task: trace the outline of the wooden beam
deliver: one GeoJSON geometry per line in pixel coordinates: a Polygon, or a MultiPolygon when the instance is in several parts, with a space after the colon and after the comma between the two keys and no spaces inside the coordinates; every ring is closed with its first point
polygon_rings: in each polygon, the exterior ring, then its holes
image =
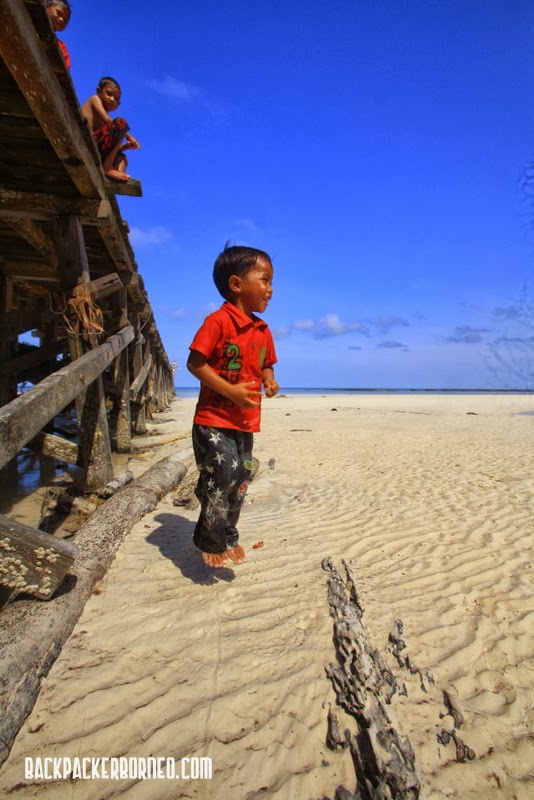
{"type": "Polygon", "coordinates": [[[68,351],[68,343],[66,339],[62,339],[43,347],[38,347],[34,350],[23,354],[7,361],[0,362],[0,376],[12,374],[17,375],[33,367],[53,358],[59,354],[68,351]]]}
{"type": "Polygon", "coordinates": [[[140,180],[134,178],[130,178],[126,181],[119,181],[106,178],[105,183],[108,192],[116,195],[136,197],[142,197],[142,188],[140,180]]]}
{"type": "Polygon", "coordinates": [[[25,525],[15,520],[0,515],[0,584],[13,591],[28,593],[43,599],[49,599],[63,581],[78,553],[78,549],[76,545],[25,525]]]}
{"type": "Polygon", "coordinates": [[[57,255],[49,236],[40,224],[30,219],[24,219],[8,215],[4,215],[3,220],[8,223],[10,227],[40,253],[55,270],[58,263],[57,255]]]}
{"type": "Polygon", "coordinates": [[[0,54],[31,108],[48,139],[79,192],[84,197],[105,199],[102,173],[96,163],[82,134],[81,127],[84,123],[80,113],[74,113],[66,101],[65,96],[38,37],[25,5],[19,0],[3,0],[0,4],[0,54]]]}
{"type": "Polygon", "coordinates": [[[80,454],[78,445],[65,438],[51,434],[42,432],[24,445],[29,449],[46,456],[74,465],[79,465],[80,454]]]}
{"type": "Polygon", "coordinates": [[[47,320],[49,316],[42,306],[36,304],[22,308],[17,308],[0,315],[0,336],[3,337],[10,335],[16,336],[29,330],[36,327],[43,322],[43,319],[47,320]]]}
{"type": "Polygon", "coordinates": [[[55,416],[101,375],[117,356],[134,339],[134,330],[130,325],[117,334],[111,337],[102,345],[85,354],[75,361],[46,378],[39,384],[18,397],[0,409],[0,469],[55,416]]]}
{"type": "Polygon", "coordinates": [[[138,273],[127,271],[119,271],[118,274],[123,284],[129,288],[139,286],[140,280],[140,276],[138,273]]]}
{"type": "Polygon", "coordinates": [[[58,271],[61,288],[65,291],[72,290],[82,280],[86,284],[89,280],[89,267],[81,223],[75,216],[56,216],[53,221],[53,234],[54,248],[57,254],[58,271]]]}
{"type": "Polygon", "coordinates": [[[4,273],[9,276],[21,280],[36,281],[44,283],[57,283],[57,275],[53,267],[43,260],[38,260],[42,257],[36,255],[35,260],[25,258],[21,259],[17,258],[13,258],[4,264],[4,273]]]}
{"type": "Polygon", "coordinates": [[[142,388],[148,376],[149,371],[152,364],[152,356],[148,354],[140,370],[136,376],[130,387],[130,397],[132,400],[142,388]]]}
{"type": "Polygon", "coordinates": [[[74,197],[66,198],[47,194],[17,191],[0,188],[0,219],[5,216],[27,218],[44,221],[49,220],[55,215],[60,214],[74,215],[80,217],[85,224],[97,224],[100,219],[107,217],[111,214],[111,207],[108,200],[74,197]]]}
{"type": "Polygon", "coordinates": [[[74,297],[86,288],[88,289],[92,300],[100,300],[123,289],[122,281],[116,273],[111,273],[100,278],[76,286],[72,292],[74,297]]]}
{"type": "Polygon", "coordinates": [[[134,271],[134,265],[129,253],[123,236],[120,231],[117,221],[111,214],[109,217],[98,220],[96,224],[103,241],[107,249],[117,268],[117,271],[123,270],[134,271]]]}

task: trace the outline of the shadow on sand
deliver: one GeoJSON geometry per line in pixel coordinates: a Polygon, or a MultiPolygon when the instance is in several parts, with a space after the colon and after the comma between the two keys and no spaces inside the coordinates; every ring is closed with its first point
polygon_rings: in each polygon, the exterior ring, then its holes
{"type": "Polygon", "coordinates": [[[230,582],[235,579],[235,573],[231,567],[213,568],[206,565],[203,561],[200,553],[193,543],[193,534],[195,523],[177,514],[162,513],[154,517],[155,521],[159,522],[160,526],[146,537],[146,541],[159,548],[162,555],[170,560],[181,572],[186,579],[201,585],[213,585],[223,581],[230,582]]]}

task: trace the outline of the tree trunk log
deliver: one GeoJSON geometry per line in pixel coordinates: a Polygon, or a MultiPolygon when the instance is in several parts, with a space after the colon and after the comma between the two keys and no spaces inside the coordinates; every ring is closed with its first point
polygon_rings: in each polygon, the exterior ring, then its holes
{"type": "Polygon", "coordinates": [[[193,450],[188,448],[158,462],[123,490],[104,503],[78,533],[75,540],[79,550],[78,556],[58,593],[44,605],[31,600],[19,599],[5,608],[2,613],[2,627],[0,631],[0,684],[2,691],[0,698],[0,765],[6,760],[17,733],[32,709],[39,691],[41,680],[48,672],[71,633],[97,580],[104,576],[115,556],[116,550],[136,522],[146,513],[154,508],[162,497],[180,482],[193,459],[193,450]]]}

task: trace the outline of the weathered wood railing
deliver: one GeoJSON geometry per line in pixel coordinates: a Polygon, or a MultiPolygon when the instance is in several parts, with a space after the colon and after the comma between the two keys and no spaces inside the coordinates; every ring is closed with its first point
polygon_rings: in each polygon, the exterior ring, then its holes
{"type": "MultiPolygon", "coordinates": [[[[83,490],[96,490],[112,479],[111,445],[119,452],[130,452],[132,433],[145,433],[147,414],[167,407],[174,392],[173,371],[162,343],[115,196],[116,192],[141,196],[139,180],[123,188],[105,179],[97,150],[81,112],[69,74],[64,65],[46,13],[39,0],[2,0],[0,7],[0,170],[2,174],[0,197],[0,469],[13,466],[13,460],[24,446],[81,467],[83,490]],[[76,405],[80,444],[76,445],[43,430],[71,402],[76,405]],[[21,351],[19,336],[32,329],[41,345],[21,351]],[[18,396],[17,385],[27,380],[35,386],[18,396]]],[[[41,584],[36,579],[42,566],[38,556],[43,546],[57,567],[56,587],[76,553],[49,535],[0,517],[0,597],[41,584]]],[[[40,588],[36,596],[47,596],[40,588]]]]}

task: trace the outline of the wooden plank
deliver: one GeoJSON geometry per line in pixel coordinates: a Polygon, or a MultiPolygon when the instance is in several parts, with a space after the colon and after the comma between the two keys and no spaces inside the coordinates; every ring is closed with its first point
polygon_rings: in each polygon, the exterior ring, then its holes
{"type": "Polygon", "coordinates": [[[24,258],[9,258],[4,265],[3,270],[6,275],[11,276],[20,280],[36,281],[46,283],[57,283],[57,275],[52,266],[45,262],[37,260],[38,257],[36,253],[36,259],[32,260],[24,258]]]}
{"type": "Polygon", "coordinates": [[[85,283],[89,281],[89,268],[85,249],[82,225],[76,216],[56,216],[53,221],[53,232],[54,245],[57,255],[57,261],[61,287],[64,291],[74,289],[80,280],[85,283]]]}
{"type": "Polygon", "coordinates": [[[0,409],[0,468],[4,466],[23,446],[40,432],[46,424],[93,382],[112,362],[117,356],[134,338],[134,331],[131,325],[111,337],[102,345],[85,354],[71,364],[64,367],[0,409]]]}
{"type": "MultiPolygon", "coordinates": [[[[141,333],[140,316],[136,312],[133,316],[133,322],[135,329],[135,345],[133,349],[133,356],[132,361],[134,381],[140,373],[144,365],[143,344],[145,341],[141,333]]],[[[132,409],[132,420],[133,430],[137,435],[141,435],[147,432],[146,421],[146,416],[145,399],[146,391],[143,385],[141,391],[136,394],[135,399],[135,404],[132,409]]]]}
{"type": "MultiPolygon", "coordinates": [[[[114,400],[113,418],[115,425],[115,448],[118,453],[131,452],[131,413],[129,395],[129,357],[128,350],[124,349],[119,355],[113,364],[114,400]]],[[[127,290],[125,286],[114,298],[115,309],[120,312],[120,316],[123,326],[128,324],[127,307],[127,290]]]]}
{"type": "Polygon", "coordinates": [[[29,219],[23,219],[9,215],[3,215],[4,221],[8,223],[13,230],[23,238],[45,258],[53,268],[57,268],[58,259],[52,243],[49,236],[39,223],[29,219]]]}
{"type": "Polygon", "coordinates": [[[136,376],[130,387],[130,397],[134,396],[140,391],[148,376],[149,371],[152,364],[152,358],[151,354],[148,354],[139,372],[136,376]]]}
{"type": "Polygon", "coordinates": [[[68,345],[67,340],[63,339],[52,343],[44,347],[37,347],[34,351],[25,353],[12,359],[0,363],[0,375],[7,375],[12,374],[17,375],[33,367],[53,358],[59,354],[68,351],[68,345]]]}
{"type": "Polygon", "coordinates": [[[65,197],[37,192],[8,190],[10,189],[0,188],[0,219],[5,215],[25,217],[36,220],[48,220],[58,214],[67,214],[81,217],[83,222],[97,224],[99,220],[111,215],[111,208],[108,200],[74,197],[65,197]]]}
{"type": "MultiPolygon", "coordinates": [[[[84,473],[84,488],[90,490],[100,487],[111,479],[113,472],[109,432],[102,376],[101,373],[89,386],[77,395],[76,400],[77,417],[80,436],[80,463],[84,473]]],[[[77,217],[70,216],[54,218],[54,242],[57,250],[62,289],[71,289],[74,296],[86,289],[90,282],[89,268],[82,227],[77,217]]],[[[71,358],[76,359],[80,357],[87,345],[81,335],[73,332],[69,334],[71,358]]],[[[97,340],[92,331],[86,331],[86,337],[92,348],[97,340]]]]}
{"type": "Polygon", "coordinates": [[[122,281],[116,273],[112,273],[91,281],[85,284],[80,284],[74,288],[73,293],[74,297],[82,291],[82,287],[88,289],[92,300],[100,300],[123,289],[122,281]]]}
{"type": "Polygon", "coordinates": [[[96,224],[105,246],[114,262],[118,271],[123,270],[133,271],[134,269],[132,260],[128,251],[127,247],[116,220],[112,215],[110,217],[98,220],[96,224]]]}
{"type": "Polygon", "coordinates": [[[97,167],[81,132],[82,118],[80,113],[75,115],[67,103],[62,89],[50,65],[26,8],[19,0],[2,0],[0,7],[0,53],[64,167],[82,196],[104,199],[105,195],[101,170],[97,167]]]}
{"type": "Polygon", "coordinates": [[[74,544],[42,532],[0,514],[0,584],[9,589],[34,595],[42,599],[49,599],[63,581],[78,553],[78,547],[74,544]]]}
{"type": "Polygon", "coordinates": [[[74,465],[79,465],[80,454],[78,445],[62,437],[51,434],[41,432],[34,438],[25,444],[26,447],[34,452],[74,465]]]}
{"type": "Polygon", "coordinates": [[[48,318],[41,306],[36,304],[19,309],[13,309],[4,314],[0,314],[0,336],[4,337],[11,334],[16,336],[38,326],[43,320],[48,318]]]}
{"type": "Polygon", "coordinates": [[[135,197],[142,197],[142,188],[140,179],[130,178],[126,181],[119,181],[106,178],[105,183],[107,191],[117,195],[135,197]]]}

